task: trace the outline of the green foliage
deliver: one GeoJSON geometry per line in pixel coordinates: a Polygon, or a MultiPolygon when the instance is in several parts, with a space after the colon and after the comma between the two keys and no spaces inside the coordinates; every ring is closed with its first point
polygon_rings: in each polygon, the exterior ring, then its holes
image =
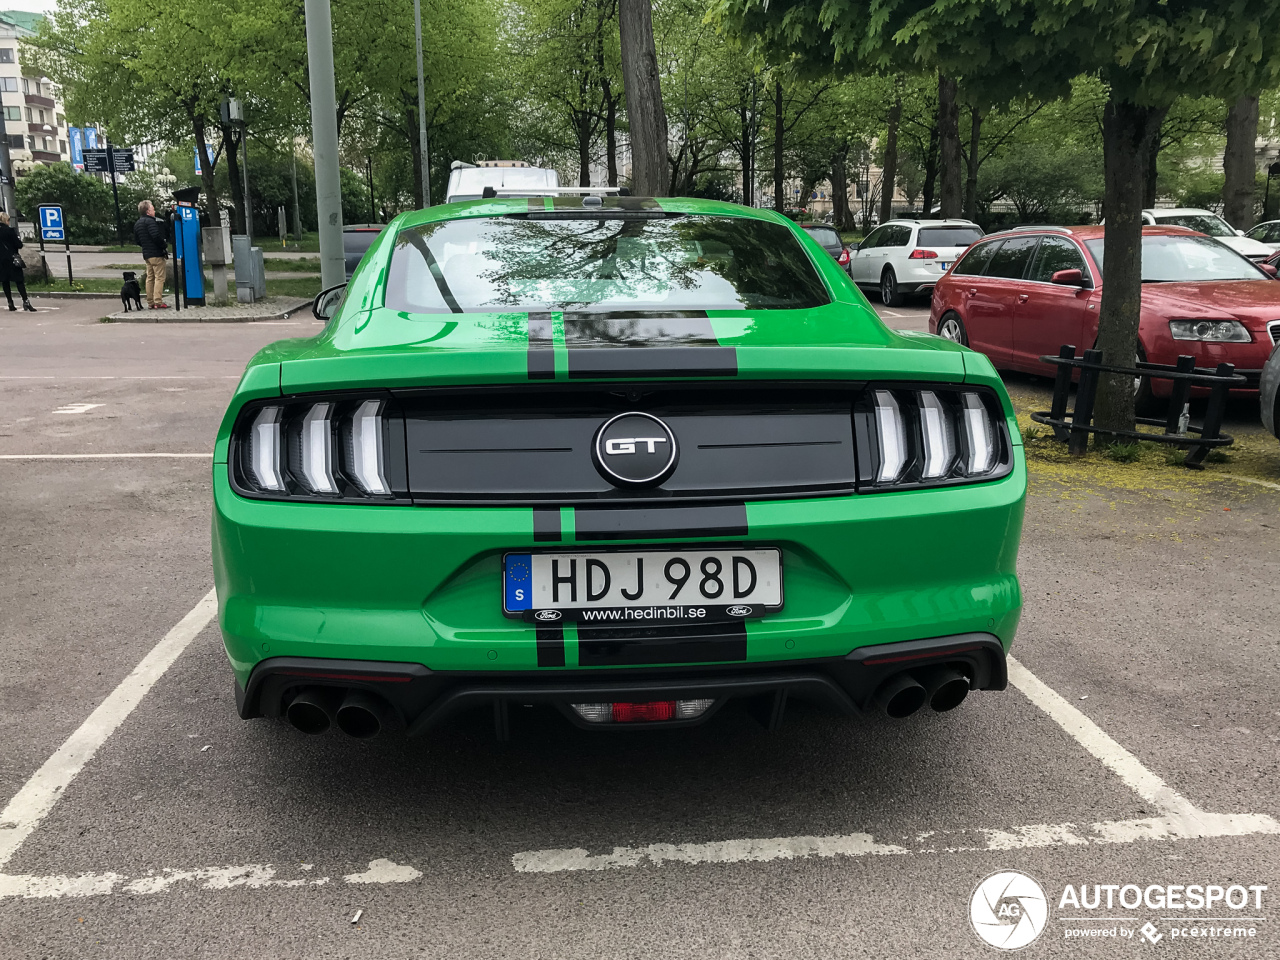
{"type": "Polygon", "coordinates": [[[1013,203],[1019,222],[1082,223],[1082,212],[1102,196],[1102,158],[1099,151],[1081,144],[1061,143],[1056,145],[1045,140],[1016,142],[984,164],[979,173],[979,206],[988,206],[998,198],[1013,203]]]}
{"type": "MultiPolygon", "coordinates": [[[[36,208],[41,204],[58,204],[62,206],[70,240],[74,243],[100,244],[114,240],[116,233],[111,189],[96,177],[75,172],[68,164],[38,165],[26,175],[17,179],[15,193],[18,206],[25,218],[32,220],[36,219],[36,208]]],[[[127,209],[122,210],[127,230],[136,218],[136,201],[130,218],[127,209]]],[[[121,196],[122,209],[127,197],[121,196]]]]}
{"type": "Polygon", "coordinates": [[[1132,463],[1141,460],[1142,448],[1139,442],[1131,442],[1127,443],[1112,443],[1106,447],[1106,455],[1113,461],[1121,463],[1132,463]]]}

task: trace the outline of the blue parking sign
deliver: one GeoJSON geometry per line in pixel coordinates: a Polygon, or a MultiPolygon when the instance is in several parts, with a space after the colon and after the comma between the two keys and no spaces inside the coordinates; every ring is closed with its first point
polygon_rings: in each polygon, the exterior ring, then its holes
{"type": "Polygon", "coordinates": [[[48,240],[65,241],[65,236],[63,213],[61,206],[57,205],[40,205],[39,209],[39,220],[42,240],[48,240]]]}

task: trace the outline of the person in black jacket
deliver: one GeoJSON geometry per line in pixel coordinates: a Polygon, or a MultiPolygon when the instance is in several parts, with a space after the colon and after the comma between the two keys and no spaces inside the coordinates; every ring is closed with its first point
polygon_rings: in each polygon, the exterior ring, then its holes
{"type": "Polygon", "coordinates": [[[150,309],[165,309],[170,306],[163,300],[165,276],[165,261],[167,257],[166,231],[162,223],[156,219],[154,206],[150,200],[143,200],[138,207],[140,215],[134,226],[134,238],[141,248],[146,265],[146,276],[145,287],[150,309]]]}
{"type": "Polygon", "coordinates": [[[17,232],[10,224],[10,216],[6,213],[0,211],[0,280],[11,312],[17,310],[12,297],[11,284],[15,283],[21,296],[24,310],[35,312],[35,308],[31,305],[25,286],[24,267],[19,250],[23,246],[23,242],[17,232]]]}

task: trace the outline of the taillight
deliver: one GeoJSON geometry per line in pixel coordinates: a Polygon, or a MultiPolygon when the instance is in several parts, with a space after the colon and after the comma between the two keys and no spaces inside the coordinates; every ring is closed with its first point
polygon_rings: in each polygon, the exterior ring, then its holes
{"type": "Polygon", "coordinates": [[[387,415],[387,401],[380,399],[338,399],[283,401],[251,406],[244,411],[233,435],[234,450],[230,465],[231,485],[240,493],[261,498],[369,501],[395,499],[398,491],[407,491],[403,418],[387,415]]]}
{"type": "Polygon", "coordinates": [[[917,248],[910,253],[909,258],[915,260],[936,259],[939,255],[934,251],[926,249],[917,248]]]}
{"type": "Polygon", "coordinates": [[[847,248],[843,248],[837,260],[838,264],[843,265],[841,266],[847,265],[850,259],[850,252],[847,248]]]}
{"type": "Polygon", "coordinates": [[[909,487],[935,486],[995,479],[1007,475],[1012,468],[1012,454],[1002,407],[994,392],[962,386],[895,386],[869,387],[854,405],[854,422],[858,464],[858,491],[865,493],[909,487]]]}

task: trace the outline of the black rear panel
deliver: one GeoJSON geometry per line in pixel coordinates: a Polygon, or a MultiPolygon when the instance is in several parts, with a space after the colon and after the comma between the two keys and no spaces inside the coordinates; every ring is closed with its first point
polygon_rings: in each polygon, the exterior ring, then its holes
{"type": "MultiPolygon", "coordinates": [[[[401,395],[406,420],[409,485],[414,501],[428,503],[566,502],[605,501],[620,503],[746,499],[854,492],[856,477],[851,413],[854,389],[756,386],[744,387],[586,385],[557,387],[545,383],[536,390],[446,391],[401,395]],[[642,411],[662,419],[674,434],[678,447],[678,463],[666,481],[647,489],[623,489],[609,482],[592,461],[592,448],[597,431],[610,418],[627,411],[642,411]]],[[[628,348],[604,347],[600,352],[628,352],[628,348]]]]}

